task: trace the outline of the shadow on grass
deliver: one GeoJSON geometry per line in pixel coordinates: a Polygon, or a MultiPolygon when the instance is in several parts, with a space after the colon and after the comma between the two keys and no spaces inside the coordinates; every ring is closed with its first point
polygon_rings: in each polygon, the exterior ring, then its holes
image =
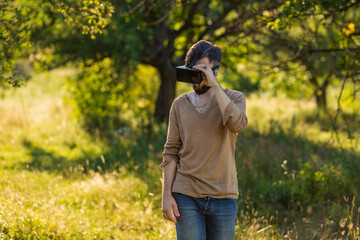
{"type": "Polygon", "coordinates": [[[23,140],[23,146],[26,148],[31,160],[27,162],[23,162],[15,167],[25,169],[32,171],[46,171],[67,176],[72,174],[81,173],[87,174],[91,171],[103,173],[106,172],[111,172],[120,168],[123,167],[130,171],[135,171],[144,169],[148,165],[149,157],[153,159],[154,152],[150,149],[154,149],[151,145],[144,147],[144,145],[140,152],[139,146],[129,146],[125,149],[123,149],[117,145],[107,148],[110,149],[101,153],[102,154],[87,152],[82,150],[82,157],[72,159],[61,156],[57,153],[38,146],[27,140],[23,140]]]}
{"type": "MultiPolygon", "coordinates": [[[[306,165],[308,170],[313,169],[315,175],[317,171],[325,171],[325,168],[334,169],[342,174],[346,181],[350,181],[356,186],[360,186],[359,174],[360,166],[359,156],[356,152],[346,149],[341,149],[329,144],[311,142],[305,135],[298,134],[293,131],[296,121],[292,120],[293,126],[285,129],[277,121],[271,121],[269,130],[264,133],[260,133],[249,125],[239,136],[236,147],[236,159],[240,193],[245,195],[262,196],[268,191],[274,183],[280,180],[286,180],[288,176],[294,173],[298,174],[306,165]]],[[[21,163],[21,167],[33,171],[46,171],[61,174],[66,177],[78,174],[87,174],[91,171],[103,173],[115,171],[124,168],[150,183],[159,182],[159,165],[162,159],[161,155],[166,137],[166,131],[161,131],[157,134],[138,136],[126,143],[113,142],[108,145],[107,150],[100,155],[83,151],[82,157],[70,160],[55,153],[35,145],[24,139],[23,144],[27,149],[31,157],[31,162],[21,163]]],[[[277,200],[284,204],[288,200],[277,200]]]]}
{"type": "Polygon", "coordinates": [[[151,134],[146,134],[148,131],[142,136],[134,136],[132,140],[128,139],[126,142],[113,139],[107,142],[106,150],[100,153],[83,149],[75,143],[68,144],[64,149],[71,148],[81,151],[80,157],[75,158],[71,157],[67,158],[64,154],[60,155],[58,150],[49,150],[49,147],[35,144],[28,140],[24,139],[22,143],[25,148],[30,160],[26,162],[19,162],[8,168],[21,169],[37,172],[42,171],[61,175],[65,177],[74,179],[92,174],[96,172],[103,174],[107,173],[118,172],[134,175],[143,181],[148,185],[149,191],[155,194],[160,194],[161,190],[161,181],[160,183],[161,171],[159,165],[162,158],[162,152],[166,137],[166,131],[160,127],[151,134]]]}
{"type": "Polygon", "coordinates": [[[314,171],[320,171],[325,166],[332,166],[353,181],[354,185],[360,185],[360,177],[358,173],[360,170],[360,161],[359,154],[352,150],[337,147],[332,144],[322,143],[321,142],[315,143],[307,139],[307,137],[301,134],[297,134],[293,132],[294,127],[285,130],[278,122],[272,121],[270,130],[266,133],[261,134],[257,131],[249,126],[238,138],[236,159],[239,178],[240,188],[245,189],[256,189],[262,186],[268,187],[268,184],[262,185],[258,183],[271,183],[286,178],[290,174],[301,171],[305,165],[309,165],[314,171]]]}
{"type": "MultiPolygon", "coordinates": [[[[324,143],[315,143],[311,141],[304,135],[294,133],[291,128],[285,130],[278,122],[272,121],[270,130],[266,133],[260,133],[253,128],[249,127],[239,135],[236,148],[236,160],[238,170],[243,170],[240,178],[245,175],[248,176],[243,186],[246,188],[251,187],[248,185],[251,178],[255,181],[264,180],[277,180],[280,175],[281,177],[286,170],[281,166],[286,160],[286,167],[288,173],[294,170],[299,170],[305,164],[309,162],[314,169],[318,169],[325,164],[329,164],[338,165],[349,174],[354,173],[360,169],[360,162],[359,154],[352,150],[337,147],[332,144],[324,143]]],[[[353,178],[358,175],[352,175],[353,178]]]]}
{"type": "MultiPolygon", "coordinates": [[[[352,177],[358,183],[358,175],[356,171],[360,171],[359,155],[355,152],[347,149],[341,149],[330,144],[318,143],[311,142],[307,137],[301,134],[297,134],[292,130],[295,126],[284,129],[277,121],[272,121],[269,131],[265,133],[260,133],[249,125],[244,131],[239,134],[236,147],[236,158],[240,187],[242,189],[253,189],[257,182],[272,182],[278,180],[283,174],[285,170],[281,165],[286,161],[287,172],[301,169],[305,163],[310,163],[314,169],[319,169],[325,164],[331,164],[337,166],[341,166],[341,170],[347,175],[352,177]]],[[[54,172],[65,176],[78,172],[86,174],[90,171],[101,172],[118,170],[119,168],[124,167],[128,170],[141,172],[149,167],[150,161],[152,166],[160,164],[162,157],[161,155],[166,137],[166,132],[162,131],[159,134],[150,136],[138,136],[126,143],[115,142],[109,143],[106,151],[101,154],[96,154],[82,150],[82,157],[70,160],[67,158],[38,146],[27,140],[23,140],[23,146],[25,146],[31,158],[31,162],[21,163],[21,167],[31,170],[54,172]]]]}
{"type": "MultiPolygon", "coordinates": [[[[341,202],[344,196],[355,196],[359,199],[360,187],[360,163],[358,154],[348,149],[341,149],[333,145],[312,142],[304,135],[295,133],[291,127],[285,129],[278,122],[273,121],[268,132],[261,133],[250,126],[239,135],[236,147],[236,159],[240,193],[238,201],[239,209],[256,209],[265,214],[273,215],[277,212],[283,212],[282,216],[278,215],[280,221],[292,214],[300,212],[299,216],[307,216],[303,209],[313,204],[323,205],[319,209],[328,211],[330,216],[335,222],[344,216],[344,208],[340,207],[338,212],[331,204],[341,202]]],[[[102,155],[83,152],[82,157],[70,160],[46,149],[36,145],[24,139],[23,144],[29,153],[32,161],[25,163],[21,163],[20,167],[32,171],[46,171],[57,174],[61,174],[66,177],[81,176],[91,171],[103,173],[115,171],[124,168],[130,173],[135,175],[148,184],[150,192],[156,194],[155,206],[160,206],[161,185],[159,179],[162,173],[158,167],[161,161],[161,154],[166,137],[166,133],[162,132],[151,136],[138,136],[125,144],[112,143],[102,155]]],[[[316,226],[310,224],[309,228],[316,226]]]]}
{"type": "Polygon", "coordinates": [[[64,176],[69,176],[75,173],[88,173],[91,169],[99,171],[101,165],[99,165],[101,162],[100,156],[94,156],[83,151],[83,157],[71,160],[56,153],[36,145],[31,142],[27,140],[23,140],[23,145],[26,149],[31,159],[29,162],[25,162],[19,163],[16,167],[24,168],[31,171],[45,171],[58,174],[62,174],[64,176]]]}
{"type": "Polygon", "coordinates": [[[359,130],[360,122],[360,116],[357,112],[351,113],[347,113],[340,111],[337,117],[336,124],[334,123],[336,112],[325,111],[316,109],[311,111],[303,112],[301,118],[305,123],[310,124],[318,124],[320,129],[323,131],[330,131],[335,128],[335,130],[346,133],[348,138],[352,139],[356,137],[355,133],[359,134],[359,130]]]}

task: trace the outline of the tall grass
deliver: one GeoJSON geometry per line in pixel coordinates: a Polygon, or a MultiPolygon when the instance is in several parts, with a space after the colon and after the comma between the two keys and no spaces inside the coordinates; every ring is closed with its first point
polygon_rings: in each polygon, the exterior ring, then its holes
{"type": "MultiPolygon", "coordinates": [[[[161,195],[161,172],[157,165],[161,162],[161,154],[166,135],[166,124],[154,124],[147,128],[134,130],[125,129],[115,138],[110,141],[92,137],[83,131],[72,115],[73,107],[63,100],[67,93],[64,87],[65,79],[74,75],[74,71],[67,69],[60,69],[46,73],[35,75],[25,88],[2,91],[0,103],[0,190],[0,233],[6,239],[175,239],[174,225],[162,218],[160,209],[161,195]]],[[[338,134],[331,134],[331,122],[329,116],[318,111],[311,102],[259,96],[247,96],[247,112],[250,125],[237,137],[236,156],[239,184],[238,215],[235,234],[238,239],[359,239],[359,185],[360,122],[358,113],[349,111],[339,121],[338,134]]],[[[179,91],[187,90],[188,86],[179,85],[179,91]]]]}

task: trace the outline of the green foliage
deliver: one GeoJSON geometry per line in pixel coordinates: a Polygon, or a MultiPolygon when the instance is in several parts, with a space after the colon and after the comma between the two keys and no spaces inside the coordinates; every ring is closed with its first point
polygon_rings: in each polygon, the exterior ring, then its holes
{"type": "MultiPolygon", "coordinates": [[[[285,207],[291,209],[301,206],[317,205],[315,203],[325,203],[337,198],[337,196],[347,196],[347,194],[351,192],[356,193],[356,189],[352,189],[351,180],[347,178],[347,175],[343,175],[344,169],[338,169],[333,165],[324,164],[318,171],[314,166],[311,166],[309,162],[305,161],[305,164],[297,171],[288,172],[287,165],[286,167],[287,161],[284,161],[282,165],[285,177],[281,180],[274,182],[272,186],[268,190],[267,195],[271,201],[280,203],[285,207]]],[[[359,198],[360,196],[356,196],[354,197],[359,198]]]]}
{"type": "Polygon", "coordinates": [[[125,90],[125,85],[122,83],[117,83],[115,74],[112,70],[113,68],[111,59],[104,59],[102,62],[94,63],[91,68],[87,68],[78,75],[76,80],[69,79],[68,86],[69,91],[76,103],[78,108],[77,116],[84,125],[85,129],[93,133],[100,129],[109,131],[124,127],[125,123],[120,118],[119,114],[127,108],[123,106],[125,103],[121,97],[125,90]]]}
{"type": "Polygon", "coordinates": [[[98,136],[108,136],[121,135],[132,129],[145,127],[146,125],[150,124],[155,97],[153,93],[157,91],[157,74],[155,70],[151,68],[142,66],[138,66],[137,70],[133,75],[117,74],[114,70],[114,59],[106,58],[99,62],[94,62],[88,67],[80,65],[81,72],[77,75],[76,79],[68,79],[67,84],[70,95],[69,97],[77,107],[76,115],[87,131],[98,136]]]}
{"type": "Polygon", "coordinates": [[[307,0],[303,1],[297,0],[287,0],[281,5],[280,10],[281,14],[275,21],[267,23],[269,27],[273,30],[277,27],[280,31],[291,25],[299,24],[299,23],[304,16],[310,16],[323,15],[326,17],[338,13],[342,14],[340,13],[359,4],[355,2],[343,0],[339,1],[335,0],[307,0]]]}
{"type": "Polygon", "coordinates": [[[45,44],[49,42],[49,31],[40,32],[41,29],[52,26],[58,34],[67,35],[67,33],[79,31],[83,34],[91,36],[91,39],[95,39],[97,35],[102,34],[104,29],[108,24],[113,12],[113,6],[108,2],[102,2],[95,0],[90,0],[76,1],[72,0],[62,1],[40,1],[40,2],[29,0],[5,0],[0,3],[0,82],[1,86],[20,86],[24,81],[17,76],[17,72],[14,68],[18,58],[26,58],[30,53],[46,49],[42,54],[37,53],[31,56],[37,60],[45,59],[48,61],[55,58],[47,58],[43,55],[50,55],[54,53],[50,46],[45,44]],[[42,47],[38,48],[40,42],[42,47]]]}
{"type": "Polygon", "coordinates": [[[260,90],[260,81],[255,77],[251,77],[256,76],[255,72],[253,75],[248,71],[246,74],[240,73],[237,71],[233,71],[230,69],[225,69],[225,68],[221,70],[219,78],[218,78],[222,85],[227,87],[231,89],[238,90],[246,94],[249,93],[260,90]]]}
{"type": "MultiPolygon", "coordinates": [[[[358,76],[359,62],[351,60],[356,59],[357,40],[357,31],[358,3],[350,1],[283,1],[270,3],[269,1],[192,1],[188,2],[176,1],[108,1],[89,0],[43,1],[39,4],[30,0],[7,0],[2,3],[1,17],[3,24],[1,52],[5,57],[1,59],[2,77],[17,84],[14,77],[14,64],[18,57],[30,57],[38,70],[50,69],[68,63],[78,66],[80,64],[97,64],[108,58],[112,59],[113,70],[117,75],[130,76],[140,63],[155,66],[159,71],[168,73],[159,76],[161,82],[175,82],[173,67],[182,64],[187,49],[197,40],[206,39],[223,46],[224,56],[223,67],[231,70],[224,74],[229,85],[247,92],[260,90],[295,98],[314,96],[320,105],[322,96],[326,105],[327,86],[338,85],[349,69],[349,75],[358,76]],[[239,63],[246,65],[245,69],[238,69],[239,63]]],[[[158,92],[158,108],[167,109],[174,95],[165,93],[174,92],[174,84],[170,84],[172,89],[161,88],[162,92],[158,92]],[[167,96],[171,99],[161,100],[161,96],[167,96]]],[[[138,83],[130,80],[129,85],[138,83]]]]}
{"type": "MultiPolygon", "coordinates": [[[[281,69],[280,74],[286,73],[286,78],[291,79],[299,79],[295,82],[301,90],[311,91],[313,96],[315,96],[319,108],[327,108],[328,90],[328,86],[337,86],[340,81],[346,82],[349,76],[359,77],[358,71],[360,67],[358,60],[357,62],[359,49],[358,42],[358,35],[355,30],[356,27],[354,23],[358,17],[360,3],[356,1],[330,1],[315,0],[311,1],[285,1],[279,9],[279,16],[266,24],[271,31],[268,39],[264,38],[265,42],[269,40],[269,44],[264,44],[268,47],[263,49],[271,59],[265,62],[274,61],[273,64],[264,64],[278,70],[281,69]],[[297,73],[295,74],[294,63],[298,64],[296,68],[297,73]]],[[[295,95],[286,90],[286,89],[292,86],[285,83],[285,88],[280,86],[279,91],[285,89],[288,96],[295,95]]],[[[276,71],[271,82],[275,83],[278,78],[276,71]]],[[[279,90],[275,87],[275,91],[279,90]]]]}
{"type": "Polygon", "coordinates": [[[295,99],[304,99],[312,97],[313,93],[309,81],[309,76],[303,68],[295,63],[288,63],[289,71],[284,71],[277,67],[270,69],[263,69],[272,73],[264,77],[263,75],[262,81],[259,81],[261,85],[261,89],[268,92],[272,93],[273,96],[282,95],[295,99]]]}
{"type": "Polygon", "coordinates": [[[111,17],[114,11],[113,7],[108,1],[90,0],[74,1],[76,0],[67,0],[69,1],[54,2],[53,7],[63,16],[65,24],[70,24],[73,28],[81,29],[82,34],[87,34],[91,36],[91,39],[95,39],[97,34],[102,34],[104,29],[109,23],[111,17]]]}
{"type": "Polygon", "coordinates": [[[16,87],[21,85],[21,81],[15,78],[16,72],[12,69],[15,64],[16,58],[21,50],[29,46],[30,45],[29,38],[29,27],[26,23],[29,21],[29,17],[23,14],[28,9],[23,9],[13,0],[6,0],[0,2],[0,86],[12,86],[16,87]]]}

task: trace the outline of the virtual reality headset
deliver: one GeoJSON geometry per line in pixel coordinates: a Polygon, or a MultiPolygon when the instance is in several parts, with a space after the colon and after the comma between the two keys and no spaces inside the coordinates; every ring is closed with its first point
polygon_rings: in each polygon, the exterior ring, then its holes
{"type": "MultiPolygon", "coordinates": [[[[177,81],[195,84],[200,84],[205,77],[204,73],[195,69],[188,67],[183,66],[179,66],[177,67],[176,68],[176,73],[177,81]]],[[[219,69],[219,64],[211,68],[213,72],[214,71],[218,69],[219,69]]]]}

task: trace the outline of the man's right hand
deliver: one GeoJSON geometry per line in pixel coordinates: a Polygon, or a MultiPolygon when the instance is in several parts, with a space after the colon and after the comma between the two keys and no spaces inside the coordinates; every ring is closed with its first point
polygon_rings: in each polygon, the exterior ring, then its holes
{"type": "Polygon", "coordinates": [[[180,217],[180,215],[178,209],[177,204],[174,198],[171,194],[166,194],[168,195],[163,195],[162,206],[162,210],[164,218],[175,223],[177,222],[176,217],[180,217]]]}

